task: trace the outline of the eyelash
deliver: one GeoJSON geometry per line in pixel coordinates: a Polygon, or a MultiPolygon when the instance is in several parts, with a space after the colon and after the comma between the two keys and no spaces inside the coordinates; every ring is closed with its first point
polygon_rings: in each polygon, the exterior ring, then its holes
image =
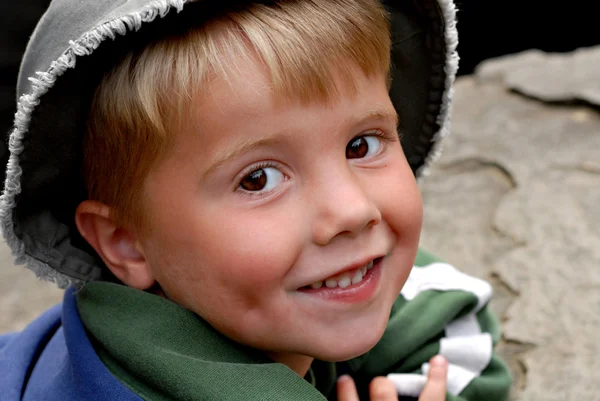
{"type": "Polygon", "coordinates": [[[354,137],[353,137],[351,141],[357,138],[363,137],[372,136],[376,137],[382,140],[385,144],[393,143],[399,140],[400,136],[397,132],[389,133],[388,132],[376,129],[377,130],[366,131],[354,137]]]}
{"type": "MultiPolygon", "coordinates": [[[[389,145],[395,142],[400,141],[400,136],[396,131],[390,132],[377,129],[373,129],[375,130],[365,131],[358,135],[352,138],[348,143],[349,144],[359,138],[372,137],[376,137],[381,143],[381,148],[377,155],[371,156],[372,157],[377,156],[382,153],[385,152],[389,145]]],[[[360,162],[361,160],[365,160],[365,157],[360,159],[349,159],[360,162]]],[[[371,158],[366,158],[367,160],[371,158]]]]}
{"type": "MultiPolygon", "coordinates": [[[[245,178],[254,171],[271,167],[276,168],[280,167],[278,163],[271,161],[263,161],[250,166],[242,171],[235,183],[235,190],[242,193],[245,196],[253,197],[264,196],[264,192],[254,194],[253,192],[247,191],[240,189],[241,184],[244,178],[245,178]]],[[[361,137],[373,136],[379,139],[386,145],[397,141],[402,137],[396,132],[391,133],[378,129],[367,131],[365,131],[351,139],[349,143],[354,140],[361,137]]]]}
{"type": "Polygon", "coordinates": [[[243,193],[244,195],[253,197],[254,196],[264,196],[264,192],[253,194],[252,192],[241,189],[240,190],[240,186],[244,178],[245,178],[254,171],[270,167],[277,168],[281,166],[279,164],[271,161],[263,161],[250,166],[242,171],[239,176],[239,177],[236,181],[235,190],[243,193]]]}

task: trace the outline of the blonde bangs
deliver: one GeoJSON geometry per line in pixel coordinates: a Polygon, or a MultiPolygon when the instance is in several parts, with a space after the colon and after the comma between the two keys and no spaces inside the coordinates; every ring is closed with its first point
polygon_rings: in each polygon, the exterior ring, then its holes
{"type": "MultiPolygon", "coordinates": [[[[317,100],[327,100],[339,94],[342,89],[355,91],[353,78],[357,68],[365,75],[387,74],[389,70],[391,44],[387,13],[378,0],[359,0],[351,1],[313,0],[282,2],[274,6],[256,5],[246,12],[230,15],[231,19],[240,29],[249,43],[269,70],[274,92],[279,96],[309,102],[317,100]],[[336,87],[335,72],[346,78],[343,83],[348,87],[340,88],[336,87]]],[[[230,31],[230,41],[235,40],[235,31],[230,31]]]]}
{"type": "Polygon", "coordinates": [[[228,79],[237,69],[240,60],[253,60],[257,57],[263,62],[271,76],[272,88],[276,96],[305,102],[326,101],[339,94],[341,90],[355,92],[354,76],[358,70],[366,75],[389,74],[391,41],[388,14],[379,0],[285,0],[266,4],[251,4],[245,8],[231,12],[206,24],[191,29],[184,35],[169,38],[150,45],[140,56],[136,68],[135,90],[139,96],[141,106],[152,123],[163,133],[169,125],[174,129],[172,118],[183,117],[169,112],[187,110],[194,97],[209,88],[211,78],[215,75],[228,79]],[[344,77],[344,88],[337,88],[336,73],[344,77]]]}
{"type": "Polygon", "coordinates": [[[357,70],[368,76],[379,74],[389,76],[391,43],[388,13],[378,0],[282,0],[238,8],[206,23],[150,43],[138,52],[132,51],[105,78],[96,92],[89,120],[88,134],[84,141],[84,171],[89,197],[112,206],[115,220],[119,225],[139,227],[144,225],[143,204],[140,199],[142,186],[152,167],[170,150],[174,133],[178,131],[193,103],[194,97],[208,90],[212,78],[216,75],[226,79],[235,73],[239,59],[261,60],[271,77],[272,90],[276,96],[305,103],[316,101],[328,101],[345,91],[355,94],[354,78],[357,70]],[[342,76],[343,88],[338,87],[340,80],[333,77],[337,75],[342,76]]]}

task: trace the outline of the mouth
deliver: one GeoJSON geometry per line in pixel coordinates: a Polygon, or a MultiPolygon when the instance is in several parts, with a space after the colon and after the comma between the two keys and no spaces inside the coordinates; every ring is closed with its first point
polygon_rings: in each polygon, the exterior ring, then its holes
{"type": "Polygon", "coordinates": [[[364,265],[327,278],[321,281],[318,281],[306,286],[299,288],[300,291],[306,291],[324,289],[333,289],[337,288],[342,289],[348,289],[352,287],[358,286],[370,276],[373,268],[378,267],[383,257],[379,257],[374,259],[373,259],[364,265]]]}

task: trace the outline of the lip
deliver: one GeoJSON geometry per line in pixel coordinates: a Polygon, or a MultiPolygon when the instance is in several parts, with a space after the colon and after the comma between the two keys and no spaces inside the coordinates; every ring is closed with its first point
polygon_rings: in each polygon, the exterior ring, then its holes
{"type": "MultiPolygon", "coordinates": [[[[308,288],[304,287],[297,290],[299,292],[308,295],[317,297],[328,300],[349,303],[355,303],[365,301],[371,298],[378,289],[381,275],[381,269],[384,258],[380,257],[374,259],[373,268],[367,271],[361,282],[349,286],[345,288],[338,287],[332,288],[322,287],[318,289],[308,288]]],[[[359,268],[364,265],[358,265],[359,268]]],[[[369,259],[366,263],[373,259],[369,259]]],[[[347,271],[343,270],[340,273],[347,271]]]]}
{"type": "Polygon", "coordinates": [[[360,261],[354,263],[345,267],[338,271],[330,274],[326,276],[322,276],[313,280],[309,282],[303,286],[299,287],[299,289],[304,289],[304,287],[309,287],[313,283],[321,281],[325,282],[328,278],[340,276],[344,273],[352,271],[362,267],[366,265],[371,261],[375,261],[384,257],[384,255],[378,255],[365,258],[360,261]]]}

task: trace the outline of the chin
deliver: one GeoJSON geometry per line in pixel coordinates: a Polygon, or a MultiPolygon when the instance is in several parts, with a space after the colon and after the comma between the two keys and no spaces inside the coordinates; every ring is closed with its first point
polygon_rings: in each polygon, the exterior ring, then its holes
{"type": "Polygon", "coordinates": [[[362,355],[370,351],[381,339],[387,326],[387,318],[383,322],[375,325],[364,325],[358,330],[346,331],[346,335],[338,335],[325,345],[316,350],[314,348],[311,356],[317,359],[330,362],[336,362],[345,361],[362,355]]]}

